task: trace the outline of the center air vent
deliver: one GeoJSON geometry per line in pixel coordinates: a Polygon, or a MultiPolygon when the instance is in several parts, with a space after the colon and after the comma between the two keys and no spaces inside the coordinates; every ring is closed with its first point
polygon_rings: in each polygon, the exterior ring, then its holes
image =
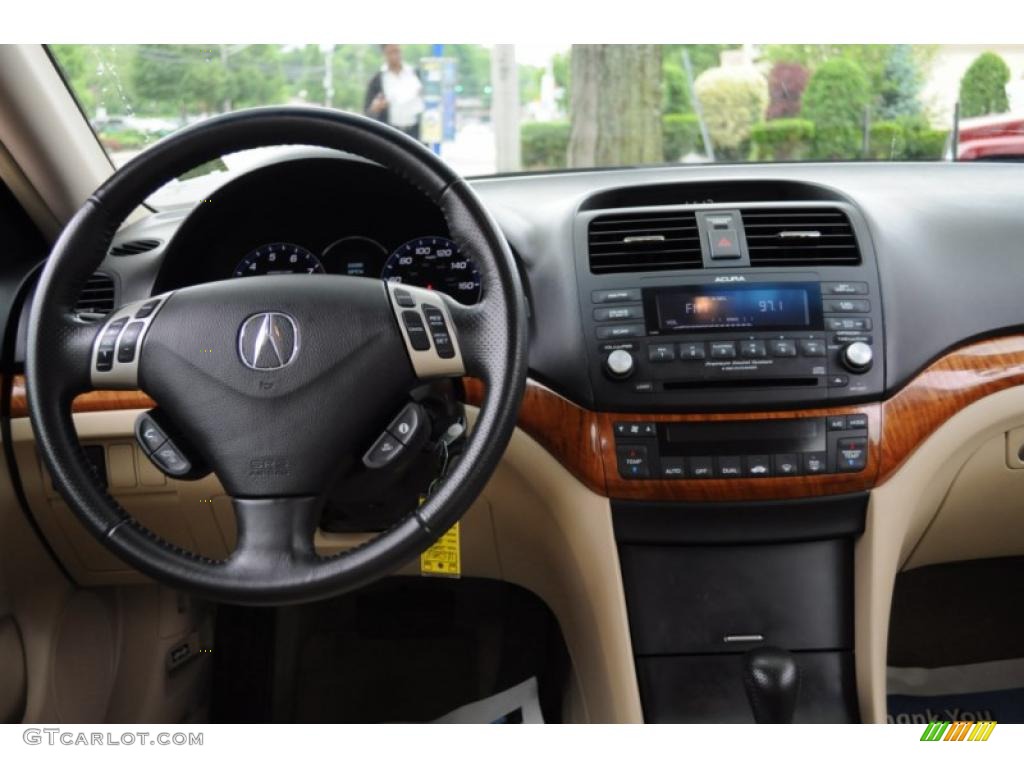
{"type": "Polygon", "coordinates": [[[847,216],[843,211],[833,208],[760,208],[741,210],[751,266],[777,267],[790,266],[836,266],[861,264],[861,258],[854,232],[847,216]]]}
{"type": "Polygon", "coordinates": [[[160,241],[155,239],[140,239],[136,240],[125,241],[113,247],[109,250],[109,255],[114,256],[123,256],[134,255],[150,251],[160,245],[160,241]]]}
{"type": "Polygon", "coordinates": [[[88,280],[79,297],[74,309],[75,313],[82,316],[104,317],[113,311],[115,303],[115,287],[113,279],[109,275],[102,273],[95,273],[88,280]]]}
{"type": "Polygon", "coordinates": [[[597,217],[590,222],[588,236],[590,270],[596,274],[701,268],[702,264],[700,241],[695,215],[691,212],[656,212],[652,213],[628,213],[597,217]]]}

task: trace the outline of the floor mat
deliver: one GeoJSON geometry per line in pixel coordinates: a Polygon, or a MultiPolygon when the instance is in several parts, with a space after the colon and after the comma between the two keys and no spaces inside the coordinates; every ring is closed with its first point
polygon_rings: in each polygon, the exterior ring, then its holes
{"type": "Polygon", "coordinates": [[[1024,723],[1024,659],[1010,659],[963,665],[931,668],[909,667],[891,667],[887,669],[888,723],[923,723],[935,721],[968,721],[993,720],[1002,723],[1024,723]]]}

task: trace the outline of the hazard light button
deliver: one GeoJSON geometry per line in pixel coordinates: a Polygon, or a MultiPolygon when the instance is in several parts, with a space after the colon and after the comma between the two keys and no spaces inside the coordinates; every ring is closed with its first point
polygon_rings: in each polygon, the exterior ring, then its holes
{"type": "Polygon", "coordinates": [[[719,260],[736,259],[740,258],[741,253],[737,236],[736,229],[711,229],[709,233],[710,241],[710,255],[713,260],[719,260]]]}

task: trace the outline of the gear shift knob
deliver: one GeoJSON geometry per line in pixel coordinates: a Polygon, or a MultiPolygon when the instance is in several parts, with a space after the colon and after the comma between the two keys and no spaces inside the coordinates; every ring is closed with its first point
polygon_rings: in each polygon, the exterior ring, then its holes
{"type": "Polygon", "coordinates": [[[797,666],[793,655],[787,651],[771,647],[764,647],[749,651],[744,658],[744,685],[756,723],[792,724],[799,685],[799,676],[797,666]]]}

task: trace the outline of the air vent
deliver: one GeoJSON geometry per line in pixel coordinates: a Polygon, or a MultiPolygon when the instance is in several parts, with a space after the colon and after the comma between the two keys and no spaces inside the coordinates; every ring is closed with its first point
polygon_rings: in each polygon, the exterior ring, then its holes
{"type": "Polygon", "coordinates": [[[120,243],[109,250],[109,255],[114,256],[125,256],[134,255],[150,251],[160,245],[160,241],[155,239],[140,239],[127,241],[120,243]]]}
{"type": "Polygon", "coordinates": [[[703,263],[695,215],[691,212],[672,212],[668,213],[640,213],[603,216],[593,219],[589,226],[589,256],[591,272],[597,274],[624,272],[636,272],[700,268],[703,263]]]}
{"type": "Polygon", "coordinates": [[[790,266],[828,266],[857,265],[861,263],[861,257],[851,224],[845,213],[836,208],[774,208],[770,209],[743,209],[742,215],[751,266],[777,267],[790,266]]]}
{"type": "Polygon", "coordinates": [[[109,275],[102,273],[95,273],[88,280],[75,306],[75,311],[79,316],[96,318],[104,317],[113,311],[115,303],[115,285],[113,280],[109,275]]]}

